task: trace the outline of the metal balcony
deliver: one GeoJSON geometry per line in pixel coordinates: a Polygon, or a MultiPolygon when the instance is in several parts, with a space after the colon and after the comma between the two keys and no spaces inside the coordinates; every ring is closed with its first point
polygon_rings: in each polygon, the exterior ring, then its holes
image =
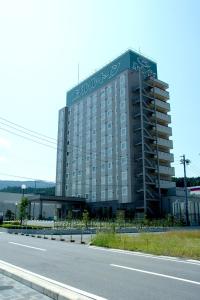
{"type": "MultiPolygon", "coordinates": [[[[165,149],[173,149],[173,144],[172,140],[165,139],[161,138],[157,138],[157,141],[158,147],[165,149]]],[[[156,144],[156,141],[154,141],[154,144],[156,144]]]]}
{"type": "Polygon", "coordinates": [[[153,114],[152,117],[154,120],[156,117],[157,121],[158,122],[162,124],[167,124],[171,123],[171,116],[160,112],[156,111],[157,112],[153,114]]]}
{"type": "Polygon", "coordinates": [[[158,151],[158,157],[159,161],[168,162],[174,162],[174,155],[172,153],[168,153],[160,151],[158,151]]]}
{"type": "Polygon", "coordinates": [[[172,128],[170,127],[165,126],[158,124],[156,124],[158,125],[153,127],[153,131],[155,132],[157,128],[158,135],[159,134],[169,136],[173,135],[172,134],[172,128]]]}
{"type": "Polygon", "coordinates": [[[166,102],[156,99],[155,98],[155,103],[156,109],[157,109],[162,112],[166,112],[165,113],[170,111],[170,104],[166,102]]]}
{"type": "Polygon", "coordinates": [[[161,100],[167,101],[169,98],[169,92],[161,89],[157,87],[153,88],[155,89],[152,88],[150,94],[151,96],[161,100]]]}
{"type": "Polygon", "coordinates": [[[159,173],[164,175],[173,176],[175,175],[175,172],[174,167],[159,166],[159,173]]]}
{"type": "Polygon", "coordinates": [[[164,90],[169,88],[169,85],[166,83],[160,80],[156,79],[152,77],[151,77],[147,80],[147,84],[148,83],[153,86],[157,87],[161,89],[165,89],[164,90]]]}
{"type": "MultiPolygon", "coordinates": [[[[171,181],[165,180],[160,180],[160,188],[164,189],[175,188],[176,187],[176,183],[171,181]]],[[[156,185],[158,188],[158,181],[156,181],[156,185]]]]}

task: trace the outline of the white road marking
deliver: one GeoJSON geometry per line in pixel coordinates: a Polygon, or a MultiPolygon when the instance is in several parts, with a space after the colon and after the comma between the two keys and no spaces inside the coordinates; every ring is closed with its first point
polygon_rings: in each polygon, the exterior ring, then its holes
{"type": "Polygon", "coordinates": [[[109,265],[113,267],[125,269],[138,272],[144,273],[157,276],[167,278],[176,280],[185,282],[194,284],[199,285],[200,285],[200,282],[190,280],[178,277],[166,275],[161,273],[157,273],[144,270],[128,267],[119,265],[111,264],[109,265]]]}
{"type": "Polygon", "coordinates": [[[182,260],[177,257],[162,256],[158,256],[150,254],[143,253],[131,251],[125,250],[114,249],[110,248],[110,249],[99,247],[93,246],[89,246],[89,248],[96,250],[103,251],[112,252],[120,254],[124,254],[129,255],[138,256],[155,259],[162,260],[171,261],[175,262],[180,263],[190,264],[200,266],[200,261],[194,260],[189,260],[191,259],[186,260],[182,260]]]}
{"type": "Polygon", "coordinates": [[[24,247],[33,249],[41,251],[48,251],[45,249],[31,246],[18,243],[12,242],[8,242],[11,244],[12,244],[24,247]]]}
{"type": "MultiPolygon", "coordinates": [[[[56,285],[67,289],[77,293],[81,295],[86,296],[92,299],[97,300],[109,300],[107,299],[102,297],[85,291],[79,289],[62,283],[44,276],[38,274],[27,270],[19,267],[15,265],[8,263],[4,261],[0,260],[0,264],[13,268],[13,269],[21,271],[28,275],[32,275],[36,277],[46,281],[48,282],[56,285]]],[[[78,298],[76,299],[80,299],[82,298],[78,298]]]]}

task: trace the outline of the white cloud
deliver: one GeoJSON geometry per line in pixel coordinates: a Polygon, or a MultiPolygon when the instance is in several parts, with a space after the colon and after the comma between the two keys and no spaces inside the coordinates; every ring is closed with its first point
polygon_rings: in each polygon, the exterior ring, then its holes
{"type": "Polygon", "coordinates": [[[11,145],[10,141],[7,139],[3,137],[0,137],[0,148],[9,149],[10,149],[11,145]]]}

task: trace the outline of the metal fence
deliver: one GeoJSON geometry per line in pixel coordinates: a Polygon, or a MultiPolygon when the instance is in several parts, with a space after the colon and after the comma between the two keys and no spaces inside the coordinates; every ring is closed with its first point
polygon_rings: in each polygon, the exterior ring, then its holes
{"type": "MultiPolygon", "coordinates": [[[[191,225],[200,225],[200,198],[199,201],[189,201],[188,204],[188,210],[189,220],[191,225]]],[[[172,205],[173,214],[176,218],[181,220],[185,220],[186,210],[185,202],[183,202],[175,201],[172,205]]]]}

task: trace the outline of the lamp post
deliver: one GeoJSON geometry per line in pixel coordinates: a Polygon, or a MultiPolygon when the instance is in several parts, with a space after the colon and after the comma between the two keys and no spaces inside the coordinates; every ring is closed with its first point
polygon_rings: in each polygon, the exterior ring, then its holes
{"type": "Polygon", "coordinates": [[[24,197],[25,189],[26,189],[26,185],[24,184],[21,185],[22,193],[22,197],[24,197]]]}
{"type": "Polygon", "coordinates": [[[15,206],[15,221],[17,218],[17,207],[18,203],[16,201],[15,206]]]}
{"type": "Polygon", "coordinates": [[[185,197],[185,213],[186,225],[189,226],[190,224],[189,216],[188,207],[188,200],[187,183],[186,168],[187,167],[185,166],[190,164],[190,160],[185,158],[185,155],[182,155],[181,158],[180,163],[183,164],[184,170],[184,181],[185,197]]]}

